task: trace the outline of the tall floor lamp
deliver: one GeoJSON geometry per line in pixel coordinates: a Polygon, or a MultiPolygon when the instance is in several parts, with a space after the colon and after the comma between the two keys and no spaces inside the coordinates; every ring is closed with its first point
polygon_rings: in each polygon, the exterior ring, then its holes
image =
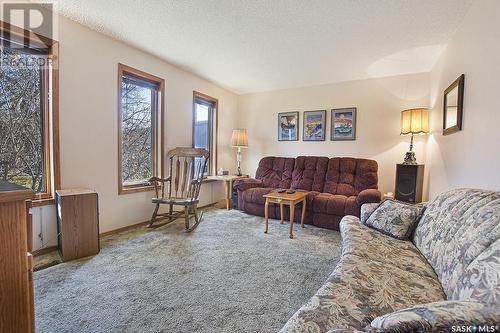
{"type": "Polygon", "coordinates": [[[401,116],[401,135],[411,134],[410,148],[408,152],[406,153],[403,164],[408,164],[413,165],[418,164],[415,157],[415,153],[413,150],[413,136],[416,134],[424,134],[429,133],[429,113],[428,109],[422,108],[415,108],[402,111],[401,116]]]}
{"type": "Polygon", "coordinates": [[[237,153],[237,173],[236,175],[240,176],[242,175],[241,170],[240,163],[241,165],[241,148],[247,148],[248,146],[248,137],[247,130],[245,129],[234,129],[232,133],[231,142],[231,146],[234,147],[238,148],[237,153]]]}

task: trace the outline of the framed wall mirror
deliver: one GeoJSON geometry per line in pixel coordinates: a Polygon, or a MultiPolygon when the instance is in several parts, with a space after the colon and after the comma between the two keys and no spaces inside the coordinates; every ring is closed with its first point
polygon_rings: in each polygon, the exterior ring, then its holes
{"type": "Polygon", "coordinates": [[[445,90],[444,95],[443,118],[443,135],[448,135],[456,132],[462,130],[463,107],[464,85],[464,74],[463,74],[458,78],[445,90]]]}

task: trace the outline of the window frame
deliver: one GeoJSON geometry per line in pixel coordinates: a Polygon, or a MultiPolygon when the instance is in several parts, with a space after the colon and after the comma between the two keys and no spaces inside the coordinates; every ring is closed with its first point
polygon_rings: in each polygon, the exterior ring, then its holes
{"type": "Polygon", "coordinates": [[[28,41],[30,46],[42,48],[47,48],[47,55],[51,60],[51,69],[45,68],[41,70],[41,79],[43,84],[41,86],[41,98],[43,123],[42,132],[43,141],[42,145],[43,149],[43,163],[44,185],[45,191],[40,193],[35,193],[35,199],[32,200],[33,207],[55,204],[55,193],[60,187],[61,182],[60,169],[59,117],[59,42],[50,38],[33,33],[33,32],[0,20],[0,36],[8,35],[10,41],[25,45],[28,41]]]}
{"type": "Polygon", "coordinates": [[[118,136],[118,195],[141,192],[154,191],[154,185],[135,184],[123,185],[122,146],[122,137],[123,133],[122,124],[123,119],[122,110],[122,79],[124,74],[128,74],[144,81],[159,85],[157,102],[159,106],[154,114],[152,118],[153,136],[152,144],[153,156],[153,176],[164,179],[164,125],[165,95],[165,83],[164,79],[123,64],[118,62],[117,99],[118,126],[117,130],[118,136]],[[160,132],[158,136],[158,131],[160,132]]]}
{"type": "Polygon", "coordinates": [[[192,147],[195,148],[195,130],[196,108],[197,100],[200,100],[208,104],[213,104],[213,107],[210,112],[209,117],[209,148],[210,155],[209,159],[208,174],[204,176],[209,176],[216,175],[217,171],[218,128],[218,99],[215,98],[197,91],[193,91],[192,119],[192,147]]]}

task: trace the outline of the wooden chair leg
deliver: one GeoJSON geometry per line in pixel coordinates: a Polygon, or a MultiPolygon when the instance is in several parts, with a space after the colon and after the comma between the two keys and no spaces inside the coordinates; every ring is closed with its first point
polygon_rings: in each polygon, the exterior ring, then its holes
{"type": "Polygon", "coordinates": [[[170,204],[169,207],[169,216],[170,214],[169,219],[169,221],[172,221],[173,217],[172,218],[173,212],[173,204],[170,204]]]}
{"type": "Polygon", "coordinates": [[[199,213],[196,205],[192,206],[193,216],[194,214],[195,223],[188,229],[186,230],[189,232],[193,231],[199,224],[201,221],[203,216],[203,212],[199,213]]]}
{"type": "Polygon", "coordinates": [[[184,209],[185,219],[185,226],[186,230],[189,230],[189,219],[190,221],[189,214],[189,207],[187,206],[186,205],[184,209]]]}
{"type": "Polygon", "coordinates": [[[195,206],[197,205],[193,206],[193,210],[194,216],[196,223],[199,223],[201,219],[199,218],[198,213],[197,206],[195,206]]]}
{"type": "Polygon", "coordinates": [[[156,204],[156,206],[153,213],[152,217],[149,224],[148,223],[148,228],[152,227],[154,223],[155,222],[157,217],[157,213],[159,209],[160,204],[156,204]]]}

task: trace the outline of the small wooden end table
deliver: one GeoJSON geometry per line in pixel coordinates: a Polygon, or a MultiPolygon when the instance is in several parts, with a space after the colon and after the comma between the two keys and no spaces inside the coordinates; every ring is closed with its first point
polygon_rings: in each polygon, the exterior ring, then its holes
{"type": "Polygon", "coordinates": [[[295,205],[302,202],[301,228],[304,228],[304,222],[306,207],[306,199],[307,193],[303,192],[295,192],[291,194],[285,193],[287,192],[279,193],[277,191],[273,191],[265,195],[262,196],[266,198],[265,207],[265,220],[266,226],[265,233],[268,234],[268,215],[269,217],[268,209],[269,203],[276,203],[280,205],[280,216],[281,220],[280,223],[283,224],[284,222],[283,206],[287,204],[290,208],[290,238],[293,239],[293,225],[294,221],[295,205]]]}
{"type": "Polygon", "coordinates": [[[208,181],[209,180],[218,181],[224,181],[225,193],[226,209],[229,210],[232,208],[232,191],[233,181],[242,178],[247,178],[250,176],[246,175],[239,176],[237,175],[216,175],[212,176],[207,176],[208,181]]]}

